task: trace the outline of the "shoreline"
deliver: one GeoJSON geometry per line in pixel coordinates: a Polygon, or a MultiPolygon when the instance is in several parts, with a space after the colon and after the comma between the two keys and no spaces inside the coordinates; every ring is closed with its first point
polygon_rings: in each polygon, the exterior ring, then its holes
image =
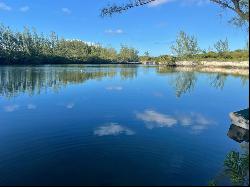
{"type": "Polygon", "coordinates": [[[145,62],[113,62],[93,63],[84,62],[68,63],[40,63],[34,64],[33,63],[13,64],[5,63],[1,64],[0,62],[0,66],[31,66],[50,65],[137,65],[156,66],[175,67],[181,67],[200,68],[219,68],[238,69],[249,69],[249,61],[237,61],[239,62],[233,61],[201,61],[197,62],[193,61],[176,61],[178,62],[174,62],[171,64],[167,62],[165,63],[145,62]]]}
{"type": "Polygon", "coordinates": [[[239,62],[233,61],[197,61],[199,62],[191,61],[176,61],[178,62],[174,62],[171,64],[167,62],[165,63],[161,63],[157,64],[152,62],[147,62],[141,64],[150,65],[166,66],[173,67],[194,67],[219,68],[230,68],[245,69],[249,69],[249,61],[237,61],[239,62]]]}
{"type": "MultiPolygon", "coordinates": [[[[188,66],[177,66],[173,68],[177,71],[184,72],[192,72],[194,71],[202,73],[221,73],[229,75],[234,75],[249,76],[249,69],[245,68],[234,68],[216,67],[203,67],[199,66],[194,67],[188,66]]],[[[167,69],[168,69],[168,66],[159,66],[159,70],[163,72],[167,69]]]]}

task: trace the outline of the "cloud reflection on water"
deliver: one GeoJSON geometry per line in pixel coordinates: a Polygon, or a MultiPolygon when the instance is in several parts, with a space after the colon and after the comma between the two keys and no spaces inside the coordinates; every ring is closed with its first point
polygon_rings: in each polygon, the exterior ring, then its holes
{"type": "Polygon", "coordinates": [[[27,107],[28,110],[34,110],[38,107],[36,105],[32,104],[28,104],[27,107]]]}
{"type": "Polygon", "coordinates": [[[172,127],[178,124],[179,124],[184,127],[190,128],[192,133],[199,133],[203,131],[209,127],[209,125],[215,124],[215,121],[206,117],[200,113],[192,112],[185,114],[170,115],[161,113],[154,110],[146,110],[143,112],[137,112],[136,114],[136,118],[143,121],[146,125],[146,128],[150,129],[166,127],[172,127]]]}
{"type": "Polygon", "coordinates": [[[110,124],[103,126],[99,127],[94,131],[94,135],[101,136],[115,136],[123,134],[130,136],[130,135],[134,135],[135,133],[135,132],[126,127],[120,125],[116,123],[110,123],[110,124]]]}
{"type": "Polygon", "coordinates": [[[136,113],[136,117],[141,120],[147,123],[147,128],[151,129],[155,128],[164,127],[171,127],[177,124],[177,120],[171,116],[160,113],[153,110],[145,110],[144,112],[140,113],[141,112],[136,113]]]}
{"type": "Polygon", "coordinates": [[[106,90],[111,91],[122,91],[123,89],[123,87],[121,86],[110,86],[106,87],[106,90]]]}
{"type": "Polygon", "coordinates": [[[74,108],[75,104],[73,103],[67,103],[66,106],[67,109],[70,109],[74,108]]]}
{"type": "Polygon", "coordinates": [[[16,104],[12,104],[14,105],[9,105],[4,107],[4,111],[7,112],[13,112],[19,109],[20,106],[16,104]]]}

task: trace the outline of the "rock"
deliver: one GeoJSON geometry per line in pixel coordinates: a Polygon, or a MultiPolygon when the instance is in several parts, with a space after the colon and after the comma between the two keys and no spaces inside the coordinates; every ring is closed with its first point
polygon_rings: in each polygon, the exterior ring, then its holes
{"type": "Polygon", "coordinates": [[[248,109],[240,110],[242,111],[234,112],[230,113],[230,116],[232,123],[233,124],[239,127],[249,130],[249,107],[248,109]]]}

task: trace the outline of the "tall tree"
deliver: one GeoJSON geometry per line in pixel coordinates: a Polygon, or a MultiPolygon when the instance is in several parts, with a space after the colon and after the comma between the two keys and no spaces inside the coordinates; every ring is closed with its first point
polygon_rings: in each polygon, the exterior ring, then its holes
{"type": "Polygon", "coordinates": [[[179,57],[191,57],[199,53],[200,49],[199,49],[197,40],[195,36],[191,36],[187,35],[184,31],[181,31],[178,36],[175,43],[171,46],[172,52],[179,57]]]}

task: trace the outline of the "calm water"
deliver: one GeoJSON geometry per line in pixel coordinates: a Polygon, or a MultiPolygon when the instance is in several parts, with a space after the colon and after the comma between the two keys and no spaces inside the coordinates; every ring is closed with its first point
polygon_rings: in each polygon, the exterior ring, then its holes
{"type": "Polygon", "coordinates": [[[14,67],[4,66],[0,68],[0,185],[94,185],[206,185],[223,171],[223,164],[226,156],[231,150],[242,151],[239,143],[227,136],[230,126],[229,112],[248,107],[249,97],[249,77],[215,73],[187,72],[178,72],[173,69],[141,66],[71,66],[14,67]]]}

